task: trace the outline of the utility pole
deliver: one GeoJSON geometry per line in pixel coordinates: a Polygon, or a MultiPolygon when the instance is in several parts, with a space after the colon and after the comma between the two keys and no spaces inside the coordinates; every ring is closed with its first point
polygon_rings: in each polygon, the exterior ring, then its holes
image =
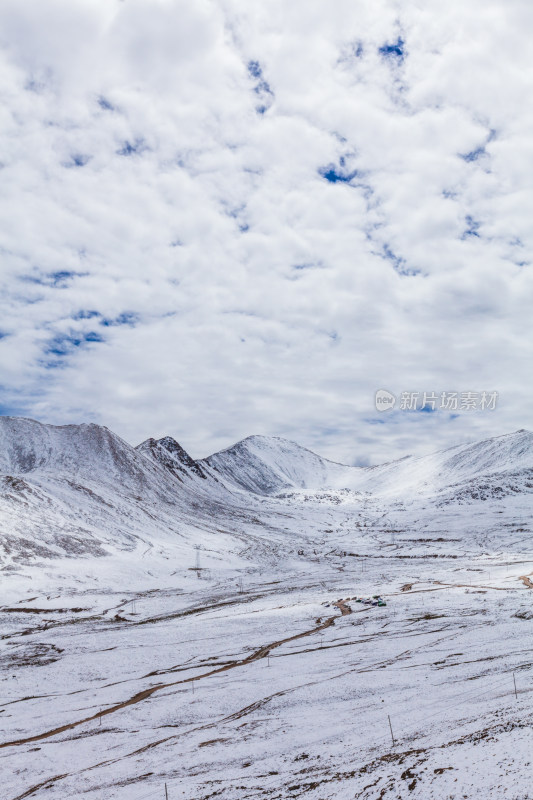
{"type": "Polygon", "coordinates": [[[167,785],[165,782],[165,800],[168,800],[168,794],[167,785]]]}
{"type": "Polygon", "coordinates": [[[388,718],[391,735],[393,748],[395,745],[395,741],[392,728],[391,722],[390,715],[388,715],[388,718]]]}
{"type": "Polygon", "coordinates": [[[200,561],[200,546],[198,543],[195,547],[196,552],[195,569],[198,577],[200,577],[200,568],[201,570],[200,561]]]}
{"type": "Polygon", "coordinates": [[[516,684],[515,673],[513,673],[514,690],[515,694],[515,698],[517,701],[517,691],[516,684]]]}

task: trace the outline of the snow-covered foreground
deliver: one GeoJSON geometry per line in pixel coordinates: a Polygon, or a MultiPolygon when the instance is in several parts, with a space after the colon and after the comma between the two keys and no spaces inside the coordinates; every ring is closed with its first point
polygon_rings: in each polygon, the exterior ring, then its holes
{"type": "MultiPolygon", "coordinates": [[[[186,800],[260,798],[414,798],[531,798],[533,570],[531,503],[525,488],[475,501],[450,501],[450,489],[434,497],[387,498],[351,490],[306,491],[300,488],[275,495],[232,492],[223,481],[208,500],[195,489],[196,505],[181,496],[174,523],[165,499],[146,530],[140,507],[128,505],[127,491],[117,505],[117,543],[102,509],[100,544],[109,554],[34,559],[24,549],[15,554],[13,533],[2,573],[0,620],[0,763],[3,798],[155,800],[186,800]],[[356,601],[381,594],[387,605],[377,607],[356,601]],[[131,520],[131,541],[125,538],[126,520],[131,520]]],[[[58,500],[36,505],[27,488],[20,508],[6,494],[3,531],[16,520],[21,541],[31,538],[31,524],[53,547],[56,523],[67,538],[75,511],[65,500],[67,488],[55,475],[25,474],[26,486],[58,500]]],[[[76,510],[85,517],[83,537],[96,537],[98,519],[88,528],[91,504],[76,510]]],[[[94,472],[75,483],[96,492],[94,472]]],[[[497,486],[498,478],[483,476],[483,485],[497,486]]],[[[524,487],[528,478],[522,474],[511,481],[524,487]]],[[[110,504],[102,478],[99,493],[110,504]]]]}
{"type": "MultiPolygon", "coordinates": [[[[525,537],[515,530],[499,553],[487,553],[477,544],[458,541],[460,532],[432,529],[421,534],[408,527],[394,535],[369,518],[367,530],[351,525],[355,510],[342,504],[328,510],[329,544],[337,542],[337,553],[325,554],[324,538],[309,542],[311,552],[289,568],[228,570],[228,575],[160,568],[159,575],[138,575],[138,585],[115,587],[121,573],[103,565],[97,581],[83,581],[76,591],[57,578],[44,595],[40,578],[13,579],[9,606],[2,611],[2,773],[5,797],[161,798],[165,781],[170,798],[330,797],[527,797],[531,778],[531,594],[521,577],[533,572],[533,556],[527,562],[519,546],[525,537]],[[366,606],[349,598],[382,593],[386,607],[366,606]],[[347,544],[360,555],[343,557],[347,544]]],[[[308,501],[301,516],[314,515],[308,501]]]]}

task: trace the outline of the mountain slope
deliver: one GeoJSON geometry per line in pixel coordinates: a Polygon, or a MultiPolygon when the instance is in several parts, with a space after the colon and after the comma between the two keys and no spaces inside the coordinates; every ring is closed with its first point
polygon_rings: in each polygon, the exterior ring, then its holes
{"type": "Polygon", "coordinates": [[[459,492],[463,485],[469,484],[474,492],[477,483],[486,484],[486,479],[491,475],[496,486],[501,481],[506,482],[511,475],[526,491],[533,467],[533,434],[525,430],[520,430],[514,433],[472,443],[460,445],[425,456],[416,457],[410,456],[397,461],[363,470],[352,483],[352,487],[365,490],[380,495],[436,495],[455,487],[459,492]]]}
{"type": "Polygon", "coordinates": [[[188,453],[172,437],[168,436],[158,440],[151,438],[138,445],[135,449],[144,456],[148,458],[155,463],[164,467],[181,480],[185,478],[197,477],[207,481],[209,473],[198,462],[194,461],[188,453]]]}
{"type": "Polygon", "coordinates": [[[465,444],[424,456],[410,456],[375,467],[351,467],[331,462],[292,442],[276,437],[252,436],[227,449],[208,457],[204,462],[218,472],[225,480],[242,489],[262,495],[269,495],[289,490],[337,490],[345,488],[381,496],[437,495],[447,488],[468,482],[484,481],[488,475],[514,475],[526,489],[533,469],[533,433],[523,430],[471,444],[465,444]]]}
{"type": "Polygon", "coordinates": [[[279,437],[251,436],[229,448],[210,456],[202,462],[212,468],[220,475],[235,486],[258,494],[267,495],[290,489],[321,489],[333,486],[342,487],[356,469],[329,461],[291,441],[279,437]]]}
{"type": "Polygon", "coordinates": [[[105,427],[94,424],[56,426],[46,425],[30,419],[10,417],[0,417],[0,473],[14,475],[28,474],[34,476],[50,475],[54,477],[67,476],[73,479],[85,479],[104,483],[143,486],[150,477],[155,478],[152,465],[132,447],[105,427]]]}
{"type": "Polygon", "coordinates": [[[208,482],[203,473],[178,445],[167,440],[165,446],[136,450],[106,428],[96,425],[53,426],[22,418],[0,417],[0,562],[11,565],[28,563],[37,558],[55,559],[65,557],[100,556],[115,552],[132,551],[139,547],[160,550],[169,547],[187,552],[193,548],[192,540],[200,529],[205,540],[207,532],[221,526],[225,517],[233,512],[224,502],[228,492],[212,478],[208,482]]]}
{"type": "Polygon", "coordinates": [[[196,544],[201,541],[228,564],[237,553],[246,551],[253,560],[260,552],[273,559],[291,545],[285,519],[304,520],[303,500],[316,498],[325,505],[321,512],[314,503],[312,515],[306,514],[305,531],[319,524],[320,514],[329,515],[332,503],[351,502],[358,513],[366,513],[370,505],[382,515],[399,503],[404,505],[419,500],[437,506],[468,503],[481,510],[481,502],[513,496],[525,498],[533,489],[533,434],[523,431],[418,457],[409,457],[372,468],[350,467],[331,462],[290,441],[275,437],[253,436],[202,461],[194,461],[173,438],[151,439],[134,448],[107,429],[96,425],[49,426],[27,419],[0,417],[0,560],[6,569],[41,559],[103,555],[138,550],[177,554],[178,561],[189,560],[196,544]],[[272,536],[281,537],[273,548],[272,536]]]}

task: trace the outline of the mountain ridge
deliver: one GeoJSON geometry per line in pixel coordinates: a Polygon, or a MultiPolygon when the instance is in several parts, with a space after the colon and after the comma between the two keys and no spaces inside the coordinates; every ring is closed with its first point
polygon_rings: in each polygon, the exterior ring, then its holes
{"type": "Polygon", "coordinates": [[[158,440],[151,437],[135,447],[135,450],[166,469],[170,471],[181,481],[185,476],[190,477],[194,475],[204,480],[208,480],[208,475],[205,470],[201,467],[199,462],[194,460],[174,438],[170,436],[166,436],[158,440]]]}
{"type": "MultiPolygon", "coordinates": [[[[352,467],[332,462],[291,441],[277,437],[252,436],[205,459],[195,461],[172,436],[146,440],[134,448],[104,426],[93,424],[52,426],[25,418],[0,417],[0,561],[1,569],[15,569],[40,559],[99,557],[114,553],[122,560],[127,552],[177,552],[187,559],[199,540],[221,560],[241,558],[241,553],[261,553],[263,558],[274,558],[270,538],[275,530],[285,531],[286,520],[300,518],[303,502],[313,500],[313,526],[334,504],[345,504],[349,519],[368,512],[369,507],[388,513],[395,508],[439,508],[450,505],[493,502],[502,503],[506,497],[525,500],[533,490],[533,434],[524,430],[439,451],[428,456],[410,456],[374,467],[352,467]]],[[[276,546],[278,555],[288,546],[281,536],[276,546]]]]}
{"type": "Polygon", "coordinates": [[[533,433],[523,428],[511,433],[457,445],[420,456],[409,455],[371,467],[348,466],[323,457],[291,440],[276,436],[252,435],[203,459],[193,459],[173,437],[150,438],[134,447],[106,427],[93,423],[72,424],[57,426],[22,417],[2,416],[0,420],[0,474],[9,475],[47,474],[76,476],[105,481],[128,480],[142,485],[146,480],[146,470],[156,482],[162,470],[180,482],[200,480],[262,495],[269,495],[288,490],[346,489],[384,492],[409,490],[418,484],[427,487],[448,485],[482,475],[533,468],[533,433]]]}

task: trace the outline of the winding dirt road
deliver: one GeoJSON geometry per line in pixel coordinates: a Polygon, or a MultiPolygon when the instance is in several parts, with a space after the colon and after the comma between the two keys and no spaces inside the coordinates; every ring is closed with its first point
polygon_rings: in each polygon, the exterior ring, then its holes
{"type": "MultiPolygon", "coordinates": [[[[336,616],[331,616],[321,623],[300,633],[273,642],[258,649],[245,658],[238,660],[196,676],[187,678],[177,681],[157,684],[137,693],[128,699],[90,716],[26,738],[0,743],[0,749],[13,746],[23,745],[43,740],[120,711],[127,707],[140,703],[158,692],[167,688],[200,680],[240,667],[245,666],[269,655],[271,651],[285,644],[327,629],[335,623],[336,616]]],[[[341,611],[341,617],[352,613],[351,609],[342,599],[332,604],[341,611]]]]}

